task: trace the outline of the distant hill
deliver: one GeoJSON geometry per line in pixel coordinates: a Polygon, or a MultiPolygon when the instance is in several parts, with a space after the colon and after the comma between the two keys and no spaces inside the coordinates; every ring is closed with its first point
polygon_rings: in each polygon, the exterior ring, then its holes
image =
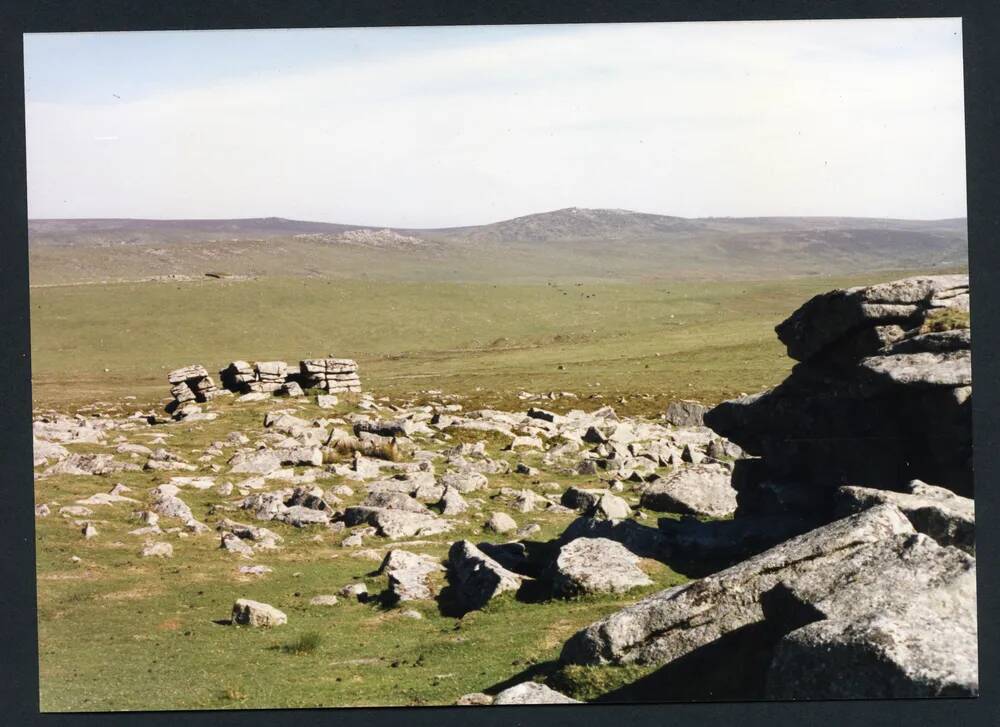
{"type": "Polygon", "coordinates": [[[210,271],[246,275],[297,275],[407,279],[539,279],[543,278],[630,279],[654,277],[752,278],[849,273],[868,270],[961,268],[967,265],[967,235],[965,218],[930,221],[834,217],[685,218],[613,209],[566,208],[482,225],[435,229],[412,229],[290,220],[276,217],[225,220],[45,219],[28,221],[32,284],[133,279],[169,275],[201,275],[210,271]]]}

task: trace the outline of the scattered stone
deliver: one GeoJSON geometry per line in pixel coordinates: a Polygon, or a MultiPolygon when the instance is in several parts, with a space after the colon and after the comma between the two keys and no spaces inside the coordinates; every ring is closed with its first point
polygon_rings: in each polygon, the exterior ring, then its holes
{"type": "Polygon", "coordinates": [[[238,625],[246,625],[254,627],[272,627],[287,624],[287,615],[270,605],[247,599],[239,599],[233,604],[232,615],[232,623],[238,625]]]}
{"type": "Polygon", "coordinates": [[[90,539],[97,536],[99,534],[97,529],[92,525],[94,524],[87,522],[81,531],[85,539],[90,539]]]}
{"type": "Polygon", "coordinates": [[[403,601],[431,599],[434,595],[428,578],[433,572],[444,571],[444,567],[435,559],[429,556],[418,554],[403,550],[391,550],[386,555],[379,569],[378,573],[387,575],[389,586],[389,600],[394,603],[403,601]]]}
{"type": "Polygon", "coordinates": [[[560,595],[568,597],[593,593],[624,593],[634,588],[649,585],[653,582],[638,566],[639,559],[620,543],[604,538],[578,538],[560,547],[559,554],[551,567],[550,574],[555,592],[560,595]]]}
{"type": "Polygon", "coordinates": [[[168,558],[173,556],[173,548],[171,544],[166,542],[147,542],[144,546],[141,552],[141,557],[155,557],[168,558]]]}
{"type": "Polygon", "coordinates": [[[493,704],[493,697],[481,692],[476,692],[463,695],[455,702],[456,706],[487,706],[493,704]]]}
{"type": "Polygon", "coordinates": [[[454,588],[456,601],[466,610],[476,610],[501,593],[518,590],[523,582],[523,577],[506,569],[466,539],[453,543],[449,550],[448,559],[448,570],[451,583],[454,588]]]}
{"type": "Polygon", "coordinates": [[[641,497],[641,504],[644,508],[661,512],[671,512],[716,517],[727,517],[735,512],[737,504],[736,491],[732,486],[730,472],[720,464],[710,463],[681,468],[664,478],[655,480],[645,488],[641,497]]]}
{"type": "Polygon", "coordinates": [[[514,531],[518,528],[517,523],[508,514],[501,512],[494,512],[485,525],[486,529],[501,534],[514,531]]]}
{"type": "Polygon", "coordinates": [[[355,599],[362,602],[367,600],[368,594],[367,586],[363,583],[355,583],[353,584],[349,584],[343,587],[338,591],[338,595],[355,599]]]}
{"type": "Polygon", "coordinates": [[[684,400],[670,402],[664,416],[664,421],[676,427],[697,427],[704,426],[704,415],[709,408],[704,405],[694,401],[684,400]]]}
{"type": "Polygon", "coordinates": [[[338,604],[338,598],[334,595],[318,595],[311,598],[309,602],[310,605],[319,606],[332,606],[338,604]]]}
{"type": "Polygon", "coordinates": [[[239,566],[238,572],[242,574],[261,576],[273,572],[273,569],[267,566],[261,565],[252,565],[250,566],[239,566]]]}
{"type": "Polygon", "coordinates": [[[530,681],[522,683],[499,692],[493,699],[493,706],[508,705],[559,704],[579,704],[579,701],[568,697],[544,685],[530,681]]]}

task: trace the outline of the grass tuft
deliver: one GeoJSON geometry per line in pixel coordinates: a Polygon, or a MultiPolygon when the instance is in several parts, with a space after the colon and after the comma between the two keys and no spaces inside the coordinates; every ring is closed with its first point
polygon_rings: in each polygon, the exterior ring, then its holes
{"type": "Polygon", "coordinates": [[[302,634],[294,641],[281,647],[283,652],[297,655],[309,654],[315,652],[322,643],[322,636],[319,632],[311,631],[302,634]]]}
{"type": "Polygon", "coordinates": [[[935,332],[940,332],[970,328],[970,312],[951,308],[945,308],[932,311],[927,314],[920,329],[920,334],[935,332]]]}

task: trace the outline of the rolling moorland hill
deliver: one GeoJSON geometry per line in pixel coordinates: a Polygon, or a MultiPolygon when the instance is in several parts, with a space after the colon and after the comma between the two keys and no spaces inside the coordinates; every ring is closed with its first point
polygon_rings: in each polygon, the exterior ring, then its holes
{"type": "Polygon", "coordinates": [[[145,279],[163,276],[203,277],[207,273],[262,276],[283,275],[429,281],[529,281],[555,278],[600,281],[676,278],[752,279],[894,269],[952,269],[967,266],[967,235],[965,218],[931,221],[830,217],[685,218],[617,210],[568,208],[476,226],[435,229],[411,229],[301,221],[273,217],[226,220],[147,220],[133,219],[31,220],[29,226],[32,285],[145,279]]]}

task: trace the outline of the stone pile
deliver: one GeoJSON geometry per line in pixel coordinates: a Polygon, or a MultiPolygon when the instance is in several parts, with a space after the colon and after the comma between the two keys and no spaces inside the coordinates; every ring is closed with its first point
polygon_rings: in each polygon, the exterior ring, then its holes
{"type": "Polygon", "coordinates": [[[785,381],[771,390],[721,404],[704,415],[705,424],[759,458],[737,462],[732,481],[738,493],[738,515],[783,512],[812,513],[827,521],[833,514],[836,489],[847,484],[901,492],[915,479],[967,496],[972,494],[971,441],[971,372],[968,277],[961,274],[910,278],[877,285],[832,291],[809,300],[775,329],[791,357],[799,361],[785,381]]]}
{"type": "Polygon", "coordinates": [[[198,408],[190,406],[196,403],[204,403],[219,395],[220,390],[203,365],[190,365],[171,371],[168,375],[168,382],[172,385],[170,392],[173,400],[167,407],[167,411],[177,417],[183,417],[185,412],[198,408]]]}
{"type": "Polygon", "coordinates": [[[358,365],[354,360],[337,358],[322,358],[320,359],[307,359],[300,362],[300,376],[302,385],[306,388],[318,388],[333,393],[361,392],[361,384],[358,372],[358,365]]]}

